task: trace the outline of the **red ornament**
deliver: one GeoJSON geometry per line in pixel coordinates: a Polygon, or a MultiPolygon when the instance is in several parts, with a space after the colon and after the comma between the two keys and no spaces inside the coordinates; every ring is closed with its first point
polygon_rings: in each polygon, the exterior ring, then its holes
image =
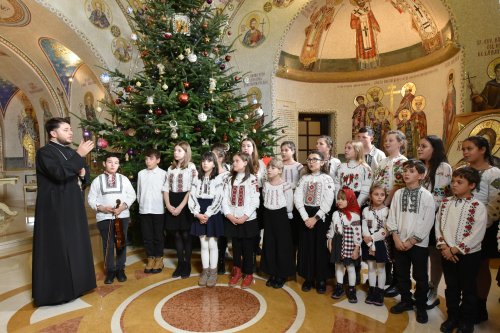
{"type": "Polygon", "coordinates": [[[171,39],[173,35],[171,32],[167,32],[163,34],[164,38],[169,39],[171,39]]]}
{"type": "Polygon", "coordinates": [[[226,64],[222,64],[219,66],[221,70],[224,70],[226,66],[224,65],[226,64]]]}
{"type": "Polygon", "coordinates": [[[231,124],[232,123],[234,122],[234,118],[230,117],[229,116],[228,120],[231,124]]]}
{"type": "Polygon", "coordinates": [[[122,103],[122,100],[119,98],[118,97],[115,101],[115,105],[116,104],[118,105],[122,103]]]}
{"type": "Polygon", "coordinates": [[[233,34],[231,33],[233,32],[229,31],[227,32],[228,36],[231,36],[233,34]]]}
{"type": "Polygon", "coordinates": [[[189,100],[189,95],[187,93],[183,92],[183,93],[178,94],[177,98],[181,105],[185,105],[188,104],[189,100]]]}
{"type": "Polygon", "coordinates": [[[155,113],[158,117],[159,116],[162,114],[162,110],[159,108],[158,107],[155,111],[155,113]]]}
{"type": "Polygon", "coordinates": [[[198,133],[199,132],[201,132],[201,127],[198,123],[196,126],[195,124],[194,131],[198,133]]]}
{"type": "Polygon", "coordinates": [[[209,28],[208,27],[208,23],[207,22],[203,22],[202,24],[202,28],[205,29],[209,28]]]}
{"type": "Polygon", "coordinates": [[[213,52],[218,53],[219,51],[218,47],[214,47],[213,50],[213,52]]]}
{"type": "Polygon", "coordinates": [[[186,89],[190,87],[190,83],[188,82],[183,82],[184,89],[185,87],[186,89]]]}
{"type": "Polygon", "coordinates": [[[228,137],[227,134],[224,134],[223,137],[223,141],[226,142],[228,141],[228,137]]]}
{"type": "Polygon", "coordinates": [[[236,77],[235,75],[234,80],[238,82],[239,81],[241,80],[241,77],[237,76],[236,77]]]}
{"type": "Polygon", "coordinates": [[[231,56],[230,55],[226,55],[225,57],[225,61],[228,62],[231,60],[231,56]]]}
{"type": "Polygon", "coordinates": [[[102,149],[104,149],[108,147],[108,143],[106,139],[102,138],[98,138],[97,142],[97,146],[102,149]]]}
{"type": "Polygon", "coordinates": [[[203,51],[202,54],[205,58],[206,57],[208,56],[208,52],[207,51],[203,51]]]}
{"type": "Polygon", "coordinates": [[[129,86],[126,87],[125,90],[127,93],[130,93],[134,91],[134,88],[133,87],[129,85],[129,86]]]}
{"type": "Polygon", "coordinates": [[[147,56],[148,54],[148,52],[149,51],[145,50],[141,52],[141,57],[143,58],[147,56]]]}

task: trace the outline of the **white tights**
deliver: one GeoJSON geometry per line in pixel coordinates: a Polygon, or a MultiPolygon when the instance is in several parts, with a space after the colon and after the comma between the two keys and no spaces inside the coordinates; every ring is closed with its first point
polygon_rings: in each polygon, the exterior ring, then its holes
{"type": "Polygon", "coordinates": [[[386,278],[385,263],[378,263],[374,260],[369,260],[367,261],[368,267],[368,275],[369,285],[370,287],[374,287],[376,283],[378,276],[378,288],[383,289],[385,288],[386,278]]]}
{"type": "Polygon", "coordinates": [[[216,270],[218,262],[218,253],[217,238],[215,237],[200,236],[201,250],[201,257],[202,265],[203,269],[211,268],[216,270]]]}
{"type": "Polygon", "coordinates": [[[335,266],[335,272],[337,283],[343,284],[344,272],[344,270],[347,269],[348,275],[349,286],[355,286],[356,278],[356,274],[354,264],[352,264],[345,266],[341,263],[336,263],[335,266]]]}

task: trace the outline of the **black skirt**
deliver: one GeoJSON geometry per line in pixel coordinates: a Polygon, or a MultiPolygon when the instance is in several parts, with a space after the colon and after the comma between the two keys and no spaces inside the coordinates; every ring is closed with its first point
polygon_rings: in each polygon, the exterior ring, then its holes
{"type": "MultiPolygon", "coordinates": [[[[224,235],[224,222],[220,211],[219,213],[212,215],[208,220],[206,224],[201,224],[196,217],[193,218],[193,222],[191,226],[191,234],[195,236],[219,237],[224,235]]],[[[200,214],[205,213],[207,208],[213,203],[213,199],[206,199],[198,198],[198,202],[200,206],[200,214]]]]}
{"type": "MultiPolygon", "coordinates": [[[[187,203],[178,216],[174,216],[167,210],[165,214],[165,229],[169,231],[190,230],[193,220],[193,216],[189,210],[187,203]]],[[[176,207],[181,203],[185,196],[187,192],[169,192],[169,201],[171,206],[176,207]]]]}
{"type": "Polygon", "coordinates": [[[498,245],[497,236],[499,221],[495,221],[491,226],[486,229],[485,235],[481,244],[481,259],[494,258],[499,258],[500,254],[498,250],[498,245]]]}
{"type": "Polygon", "coordinates": [[[330,256],[330,262],[335,264],[336,263],[341,263],[345,265],[345,266],[353,264],[353,265],[357,265],[360,261],[360,259],[353,260],[352,258],[342,258],[341,254],[342,252],[342,247],[343,235],[335,233],[333,240],[332,251],[332,252],[330,256]]]}
{"type": "Polygon", "coordinates": [[[374,256],[369,254],[369,249],[365,242],[362,242],[361,249],[362,247],[362,257],[363,261],[372,260],[376,261],[377,263],[381,263],[390,262],[388,250],[386,244],[385,240],[375,241],[375,251],[376,251],[374,256]]]}
{"type": "Polygon", "coordinates": [[[249,220],[246,221],[242,224],[235,225],[226,218],[225,232],[225,236],[232,238],[252,238],[256,237],[260,235],[260,231],[259,224],[257,219],[249,220]]]}

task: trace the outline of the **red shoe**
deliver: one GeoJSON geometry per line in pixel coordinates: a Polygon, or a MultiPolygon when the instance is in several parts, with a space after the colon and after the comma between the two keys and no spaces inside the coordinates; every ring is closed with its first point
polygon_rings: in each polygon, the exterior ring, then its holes
{"type": "Polygon", "coordinates": [[[228,284],[230,286],[235,286],[239,281],[242,277],[242,273],[240,268],[235,266],[233,266],[231,274],[231,277],[228,284]]]}
{"type": "Polygon", "coordinates": [[[241,288],[244,289],[250,288],[253,281],[253,274],[249,274],[245,276],[241,284],[241,288]]]}

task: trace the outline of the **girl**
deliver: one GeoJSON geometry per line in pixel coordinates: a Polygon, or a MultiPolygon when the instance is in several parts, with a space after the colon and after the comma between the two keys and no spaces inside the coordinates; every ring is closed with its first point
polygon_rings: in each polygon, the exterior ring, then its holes
{"type": "Polygon", "coordinates": [[[294,202],[296,207],[299,212],[303,222],[300,226],[299,233],[299,244],[297,264],[297,273],[305,279],[302,285],[302,291],[306,292],[312,289],[314,281],[316,281],[316,289],[318,293],[322,294],[326,292],[326,279],[330,277],[330,267],[328,257],[328,251],[324,245],[325,236],[329,226],[325,221],[326,214],[330,211],[333,203],[334,184],[332,179],[327,172],[323,154],[316,150],[312,150],[308,156],[304,175],[300,179],[294,195],[294,202]]]}
{"type": "Polygon", "coordinates": [[[360,248],[362,240],[361,235],[360,209],[353,191],[349,189],[345,188],[338,191],[336,204],[339,209],[333,213],[332,220],[327,235],[327,245],[328,249],[331,253],[331,257],[330,261],[335,264],[335,272],[337,283],[336,287],[331,297],[335,299],[340,299],[345,292],[342,282],[344,278],[344,270],[347,268],[349,285],[347,296],[350,303],[357,303],[355,286],[356,280],[355,263],[360,259],[360,248]]]}
{"type": "MultiPolygon", "coordinates": [[[[388,194],[385,200],[384,204],[389,207],[395,192],[399,189],[405,187],[405,184],[403,178],[403,163],[408,159],[401,154],[406,150],[406,138],[402,131],[390,131],[386,134],[384,146],[388,156],[380,162],[378,169],[374,171],[374,183],[382,184],[386,190],[388,194]]],[[[386,266],[387,277],[386,282],[391,285],[385,290],[385,296],[390,297],[397,296],[399,293],[396,286],[397,284],[397,280],[393,278],[391,261],[386,266]]],[[[392,254],[393,244],[392,238],[389,238],[389,250],[392,254]]]]}
{"type": "MultiPolygon", "coordinates": [[[[229,147],[225,144],[222,143],[212,144],[211,149],[212,153],[216,156],[217,160],[218,168],[218,177],[221,181],[224,187],[230,174],[230,165],[226,163],[226,151],[229,147]]],[[[224,235],[220,235],[217,240],[218,250],[219,248],[218,261],[217,274],[221,275],[225,274],[225,259],[227,247],[227,237],[224,235]]],[[[225,219],[224,215],[223,217],[224,221],[225,219]]]]}
{"type": "Polygon", "coordinates": [[[489,258],[497,258],[499,254],[496,249],[496,231],[498,227],[500,208],[499,198],[500,196],[500,169],[493,166],[493,160],[488,142],[484,137],[478,136],[471,136],[463,141],[462,146],[462,151],[464,159],[472,168],[478,171],[481,177],[479,185],[472,191],[474,197],[486,206],[488,218],[486,231],[481,248],[481,255],[482,259],[477,280],[479,305],[477,322],[488,320],[488,315],[486,305],[487,299],[491,285],[491,276],[489,268],[489,258]]]}
{"type": "MultiPolygon", "coordinates": [[[[435,211],[437,212],[442,201],[446,197],[450,194],[450,188],[452,169],[450,165],[448,164],[443,142],[440,138],[434,135],[430,135],[420,139],[419,145],[417,149],[418,158],[425,164],[427,170],[425,178],[422,185],[432,193],[435,201],[435,211]]],[[[436,248],[435,226],[432,227],[429,237],[430,278],[427,305],[427,309],[431,309],[440,303],[437,293],[437,288],[441,279],[442,274],[441,255],[436,248]]]]}
{"type": "Polygon", "coordinates": [[[202,155],[201,160],[201,168],[199,174],[192,187],[189,199],[189,210],[200,223],[193,223],[191,227],[191,234],[200,238],[201,250],[201,258],[203,270],[198,283],[201,286],[214,287],[217,281],[217,271],[218,257],[217,238],[224,234],[224,223],[220,211],[222,203],[223,189],[223,184],[221,180],[218,176],[218,165],[216,157],[212,152],[207,152],[202,155]]]}
{"type": "Polygon", "coordinates": [[[332,138],[330,136],[322,135],[317,140],[316,149],[324,156],[326,172],[330,175],[332,179],[335,179],[336,172],[338,167],[341,163],[339,159],[332,156],[333,142],[332,138]]]}
{"type": "Polygon", "coordinates": [[[195,166],[191,161],[191,149],[189,144],[183,141],[176,144],[174,148],[174,159],[171,166],[167,169],[167,178],[162,188],[166,209],[165,226],[166,230],[174,232],[175,236],[175,243],[177,254],[178,262],[177,266],[172,275],[174,278],[178,277],[187,278],[190,276],[191,268],[191,262],[192,244],[190,230],[193,217],[188,208],[189,192],[197,175],[197,171],[195,166]]]}
{"type": "Polygon", "coordinates": [[[345,145],[345,157],[347,162],[340,164],[335,177],[335,187],[337,191],[343,188],[349,188],[354,192],[357,198],[358,204],[360,207],[364,205],[368,199],[370,187],[372,182],[372,173],[371,169],[365,161],[364,158],[363,143],[356,141],[348,141],[345,145]]]}
{"type": "Polygon", "coordinates": [[[264,184],[262,191],[264,199],[263,217],[264,225],[264,236],[261,267],[262,271],[270,275],[266,285],[277,289],[282,287],[286,281],[287,277],[295,273],[295,258],[293,250],[293,246],[290,220],[293,219],[293,194],[292,187],[286,182],[282,180],[283,164],[279,159],[272,159],[269,163],[267,169],[267,180],[264,184]]]}
{"type": "Polygon", "coordinates": [[[233,256],[233,267],[229,283],[229,286],[235,286],[244,275],[241,288],[249,288],[253,280],[253,256],[255,239],[259,233],[259,229],[256,212],[259,205],[259,195],[257,178],[253,175],[250,155],[241,152],[234,155],[233,160],[233,168],[231,172],[231,176],[224,190],[223,207],[223,211],[229,222],[226,225],[226,236],[232,238],[233,256]]]}
{"type": "Polygon", "coordinates": [[[362,259],[368,263],[368,272],[369,290],[365,303],[379,306],[383,306],[384,296],[384,290],[386,278],[385,263],[389,261],[388,250],[386,240],[387,233],[385,227],[389,209],[383,204],[386,197],[386,190],[381,184],[374,184],[370,190],[370,206],[363,209],[362,216],[362,233],[364,242],[362,244],[362,259]]]}

